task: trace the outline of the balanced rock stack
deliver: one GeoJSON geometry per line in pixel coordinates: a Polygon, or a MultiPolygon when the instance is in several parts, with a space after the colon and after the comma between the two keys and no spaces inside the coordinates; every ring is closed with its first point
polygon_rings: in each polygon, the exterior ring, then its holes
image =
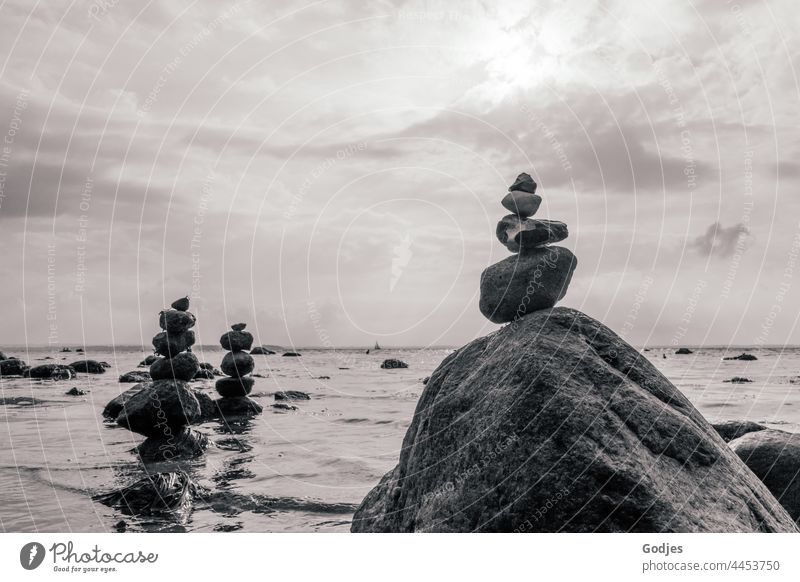
{"type": "Polygon", "coordinates": [[[189,301],[188,297],[177,300],[171,304],[171,309],[160,312],[159,325],[163,331],[154,336],[152,341],[156,354],[164,356],[155,360],[150,366],[150,375],[153,380],[170,379],[186,381],[192,380],[201,367],[197,358],[191,351],[191,347],[195,342],[195,335],[191,328],[196,324],[196,317],[188,311],[189,301]]]}
{"type": "MultiPolygon", "coordinates": [[[[153,343],[156,353],[162,356],[155,360],[150,367],[151,382],[140,384],[107,405],[107,410],[120,399],[116,421],[118,425],[148,437],[136,450],[143,461],[163,461],[178,458],[188,458],[202,454],[209,444],[206,436],[187,427],[201,420],[203,410],[196,394],[187,383],[193,379],[199,368],[198,359],[189,351],[195,340],[194,332],[190,328],[195,325],[195,317],[187,311],[189,304],[188,297],[172,303],[172,309],[161,312],[159,322],[163,331],[154,336],[153,343]]],[[[112,410],[108,413],[112,415],[116,410],[112,410]]]]}
{"type": "Polygon", "coordinates": [[[502,218],[498,223],[496,233],[500,242],[515,254],[485,269],[481,276],[480,291],[480,309],[483,315],[495,323],[511,322],[532,312],[553,307],[566,293],[578,260],[567,248],[551,245],[568,237],[567,225],[562,222],[531,218],[538,210],[543,198],[536,194],[537,185],[529,174],[521,173],[502,200],[502,205],[512,213],[502,218]]]}
{"type": "Polygon", "coordinates": [[[231,330],[222,335],[220,339],[221,346],[229,352],[222,358],[221,367],[222,373],[229,377],[217,379],[216,389],[222,398],[216,401],[219,411],[223,417],[238,416],[247,416],[260,413],[263,409],[259,404],[247,397],[252,390],[255,380],[249,374],[253,371],[255,363],[248,351],[251,347],[253,342],[253,335],[246,331],[246,323],[233,324],[231,330]]]}

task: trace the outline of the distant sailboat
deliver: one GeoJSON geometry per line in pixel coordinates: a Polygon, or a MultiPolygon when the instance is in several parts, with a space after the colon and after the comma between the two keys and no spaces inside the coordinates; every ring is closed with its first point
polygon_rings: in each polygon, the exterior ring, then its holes
{"type": "Polygon", "coordinates": [[[376,340],[373,350],[381,350],[381,348],[378,342],[376,340]]]}

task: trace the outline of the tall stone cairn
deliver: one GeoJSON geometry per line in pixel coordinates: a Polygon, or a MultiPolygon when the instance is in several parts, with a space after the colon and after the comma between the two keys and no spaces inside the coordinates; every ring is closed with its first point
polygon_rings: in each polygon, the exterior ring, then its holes
{"type": "Polygon", "coordinates": [[[577,263],[576,257],[567,249],[553,244],[566,239],[568,235],[567,225],[563,222],[531,218],[538,210],[543,198],[536,194],[537,185],[529,174],[521,173],[500,203],[512,213],[503,217],[498,223],[496,231],[497,238],[513,255],[485,269],[481,277],[479,306],[482,314],[494,323],[508,323],[533,312],[552,307],[565,296],[577,263]]]}
{"type": "Polygon", "coordinates": [[[215,386],[221,398],[216,401],[218,409],[223,417],[237,416],[248,416],[262,413],[262,407],[257,403],[248,397],[256,380],[249,374],[253,371],[255,364],[254,360],[248,352],[253,345],[253,335],[246,331],[246,323],[233,324],[230,331],[223,334],[220,339],[220,345],[229,352],[223,357],[220,368],[227,377],[218,379],[215,386]]]}

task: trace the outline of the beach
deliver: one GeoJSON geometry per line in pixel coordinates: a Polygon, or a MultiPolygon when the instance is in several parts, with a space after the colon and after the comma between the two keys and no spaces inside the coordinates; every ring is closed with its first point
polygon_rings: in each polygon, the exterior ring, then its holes
{"type": "MultiPolygon", "coordinates": [[[[5,495],[0,515],[0,530],[19,532],[115,532],[123,519],[127,531],[349,532],[351,516],[365,495],[395,463],[426,379],[453,348],[384,349],[366,354],[364,350],[299,349],[303,357],[256,356],[256,383],[251,397],[264,407],[264,414],[232,426],[217,420],[196,426],[215,443],[205,456],[178,464],[202,487],[199,499],[186,523],[130,517],[91,500],[91,496],[124,486],[141,477],[141,467],[131,451],[143,438],[104,420],[101,413],[107,402],[134,384],[118,384],[118,375],[135,369],[145,354],[139,347],[86,347],[86,357],[110,363],[106,374],[81,374],[75,380],[47,381],[11,378],[0,379],[0,394],[5,446],[0,449],[0,483],[5,495]],[[299,410],[290,411],[272,408],[276,390],[302,390],[312,399],[293,403],[299,410]],[[379,365],[386,358],[398,358],[410,364],[406,369],[382,370],[379,365]],[[64,393],[74,386],[89,392],[84,396],[69,396],[64,393]]],[[[674,355],[675,348],[652,347],[642,352],[682,391],[711,423],[732,419],[750,419],[781,430],[800,433],[800,411],[799,348],[692,348],[692,355],[674,355]],[[757,356],[757,361],[722,360],[743,351],[757,356]],[[748,378],[750,383],[724,382],[735,377],[748,378]]],[[[3,350],[32,364],[75,362],[82,354],[53,352],[44,348],[25,350],[9,348],[3,350]]],[[[196,347],[199,360],[218,364],[224,352],[219,348],[196,347]]],[[[192,383],[214,398],[213,379],[192,383]]],[[[170,470],[176,464],[163,462],[150,470],[170,470]]]]}

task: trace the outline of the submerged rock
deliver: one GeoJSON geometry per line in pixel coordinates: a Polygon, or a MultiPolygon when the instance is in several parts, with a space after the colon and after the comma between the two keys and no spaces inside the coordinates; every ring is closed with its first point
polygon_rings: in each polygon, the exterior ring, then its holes
{"type": "Polygon", "coordinates": [[[292,390],[285,391],[279,391],[274,394],[274,399],[277,401],[302,400],[310,400],[310,395],[304,392],[292,390]]]}
{"type": "Polygon", "coordinates": [[[148,382],[152,379],[150,375],[149,371],[131,371],[121,375],[118,381],[121,383],[137,383],[148,382]]]}
{"type": "Polygon", "coordinates": [[[0,376],[22,376],[28,368],[27,364],[22,360],[14,358],[0,360],[0,376]]]}
{"type": "Polygon", "coordinates": [[[113,492],[94,496],[94,500],[129,515],[178,518],[179,522],[185,520],[191,511],[193,503],[193,499],[197,492],[197,488],[186,473],[182,471],[159,473],[148,475],[132,484],[113,492]]]}
{"type": "Polygon", "coordinates": [[[519,255],[513,255],[486,268],[481,277],[479,306],[482,314],[494,323],[507,323],[536,311],[552,307],[566,294],[577,264],[577,259],[568,249],[556,246],[549,246],[535,249],[519,255]]]}
{"type": "Polygon", "coordinates": [[[385,359],[379,368],[384,369],[392,369],[409,368],[408,364],[398,359],[385,359]]]}
{"type": "Polygon", "coordinates": [[[26,369],[23,374],[24,377],[39,379],[64,380],[69,380],[76,377],[76,370],[70,366],[58,364],[45,364],[26,369]]]}
{"type": "Polygon", "coordinates": [[[766,486],[796,522],[800,522],[800,434],[791,433],[770,429],[766,429],[748,433],[730,442],[730,446],[748,467],[766,486]]]}
{"type": "Polygon", "coordinates": [[[738,384],[743,383],[751,383],[754,381],[750,379],[745,377],[733,377],[733,378],[726,380],[722,381],[725,383],[734,383],[738,384]]]}
{"type": "Polygon", "coordinates": [[[220,416],[227,420],[243,417],[249,417],[259,414],[263,411],[263,407],[252,399],[246,397],[238,398],[225,397],[216,400],[215,402],[218,408],[220,416]]]}
{"type": "Polygon", "coordinates": [[[143,385],[141,390],[133,394],[124,402],[122,410],[116,420],[117,424],[132,431],[148,436],[163,436],[167,427],[173,432],[177,429],[197,421],[200,417],[200,406],[195,395],[186,382],[171,380],[159,380],[143,385]]]}
{"type": "Polygon", "coordinates": [[[743,420],[731,420],[712,424],[712,426],[723,439],[726,443],[749,433],[764,430],[768,427],[755,422],[743,420]]]}
{"type": "Polygon", "coordinates": [[[760,481],[753,476],[685,396],[642,355],[606,327],[582,313],[558,307],[531,314],[493,334],[474,341],[448,356],[432,375],[420,399],[402,446],[399,462],[366,497],[353,517],[352,532],[510,532],[516,530],[539,532],[796,532],[795,523],[760,481]]]}
{"type": "Polygon", "coordinates": [[[683,347],[681,347],[675,351],[675,354],[680,355],[688,355],[694,353],[693,351],[687,348],[683,347]]]}
{"type": "Polygon", "coordinates": [[[279,403],[271,404],[272,408],[279,410],[295,411],[300,409],[297,406],[289,404],[282,402],[277,402],[279,403]]]}
{"type": "Polygon", "coordinates": [[[93,360],[79,360],[69,365],[78,373],[97,374],[105,373],[108,365],[104,365],[104,363],[93,360]]]}
{"type": "Polygon", "coordinates": [[[754,361],[758,359],[757,357],[751,354],[746,353],[742,353],[741,355],[735,356],[724,357],[723,360],[731,360],[750,361],[754,361]]]}
{"type": "Polygon", "coordinates": [[[85,390],[80,389],[76,387],[73,387],[65,393],[66,395],[75,396],[83,396],[88,394],[89,392],[85,390]]]}
{"type": "Polygon", "coordinates": [[[199,362],[194,354],[190,352],[181,352],[171,359],[161,358],[155,361],[150,367],[150,375],[154,380],[171,379],[187,381],[192,380],[200,369],[199,362]]]}
{"type": "Polygon", "coordinates": [[[173,435],[154,437],[149,437],[136,448],[135,452],[143,462],[158,462],[174,460],[195,458],[203,454],[209,446],[209,438],[202,433],[189,428],[182,428],[173,435]]]}
{"type": "Polygon", "coordinates": [[[262,346],[257,346],[250,351],[250,355],[272,355],[276,354],[276,352],[262,346]]]}
{"type": "Polygon", "coordinates": [[[301,355],[300,353],[296,352],[287,352],[281,355],[284,357],[300,357],[301,355]]]}

